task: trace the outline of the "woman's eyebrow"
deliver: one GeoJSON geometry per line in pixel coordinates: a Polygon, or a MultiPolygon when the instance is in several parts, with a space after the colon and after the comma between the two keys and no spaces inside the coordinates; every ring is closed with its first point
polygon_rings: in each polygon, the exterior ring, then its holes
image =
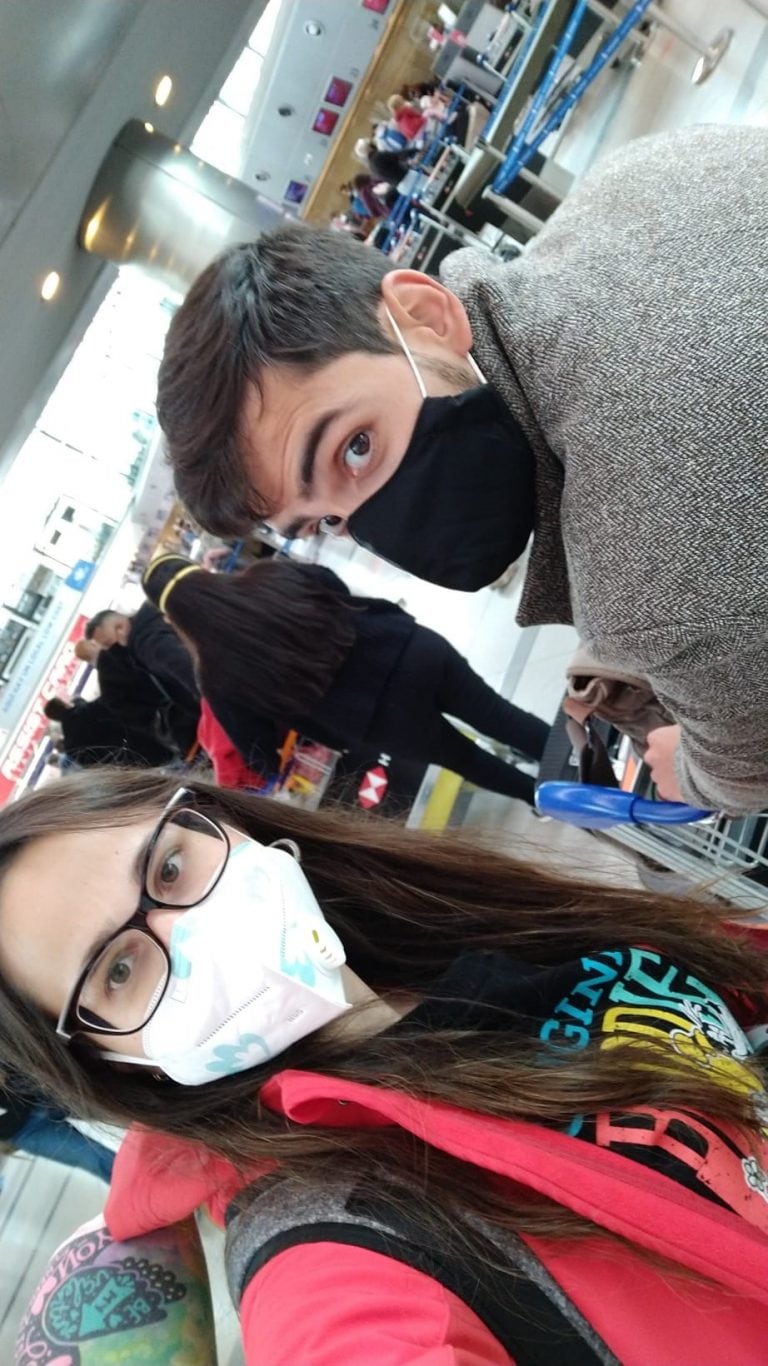
{"type": "MultiPolygon", "coordinates": [[[[135,855],[130,868],[130,877],[135,883],[139,891],[142,891],[145,878],[146,864],[155,833],[154,829],[141,843],[135,855]]],[[[107,931],[101,930],[97,936],[87,948],[81,960],[81,969],[94,959],[109,940],[122,928],[122,923],[107,931]]]]}
{"type": "Polygon", "coordinates": [[[157,832],[154,828],[141,843],[136,852],[131,867],[131,877],[142,892],[150,851],[157,832]]]}

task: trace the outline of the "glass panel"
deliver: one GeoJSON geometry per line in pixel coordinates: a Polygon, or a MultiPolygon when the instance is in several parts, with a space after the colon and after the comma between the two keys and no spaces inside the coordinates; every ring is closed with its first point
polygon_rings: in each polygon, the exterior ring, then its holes
{"type": "Polygon", "coordinates": [[[239,176],[242,164],[241,145],[244,127],[243,117],[233,109],[217,100],[214,104],[201,125],[191,145],[191,149],[194,154],[227,175],[239,176]]]}
{"type": "Polygon", "coordinates": [[[249,39],[249,46],[262,55],[266,54],[272,39],[274,31],[284,0],[269,0],[260,18],[249,39]]]}
{"type": "Polygon", "coordinates": [[[223,103],[244,117],[249,112],[260,77],[263,64],[263,56],[246,47],[220,91],[219,98],[223,103]]]}

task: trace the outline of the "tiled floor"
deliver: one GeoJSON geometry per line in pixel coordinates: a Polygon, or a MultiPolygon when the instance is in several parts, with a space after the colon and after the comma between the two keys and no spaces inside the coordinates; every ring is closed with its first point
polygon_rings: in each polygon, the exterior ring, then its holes
{"type": "MultiPolygon", "coordinates": [[[[560,135],[557,155],[562,164],[580,175],[597,159],[637,135],[695,122],[717,121],[768,125],[768,18],[766,0],[707,0],[667,0],[666,11],[708,39],[727,23],[735,29],[734,41],[720,67],[705,85],[696,88],[688,81],[696,54],[661,29],[656,31],[644,61],[635,71],[605,71],[560,135]]],[[[488,680],[524,706],[553,717],[562,692],[563,669],[573,647],[573,632],[561,627],[522,634],[514,621],[518,585],[468,596],[431,588],[340,545],[325,551],[322,559],[341,569],[353,588],[399,598],[419,619],[446,634],[488,680]]],[[[11,1363],[18,1318],[48,1256],[73,1228],[97,1212],[104,1195],[99,1181],[43,1161],[16,1157],[6,1160],[0,1202],[0,1363],[11,1363]]],[[[604,842],[531,819],[524,807],[487,794],[476,794],[468,811],[467,828],[516,851],[625,879],[628,865],[614,856],[604,842]]],[[[236,1323],[218,1274],[214,1293],[221,1340],[220,1366],[235,1366],[241,1358],[236,1343],[236,1323]]],[[[215,1262],[221,1262],[214,1235],[206,1234],[215,1262]]]]}

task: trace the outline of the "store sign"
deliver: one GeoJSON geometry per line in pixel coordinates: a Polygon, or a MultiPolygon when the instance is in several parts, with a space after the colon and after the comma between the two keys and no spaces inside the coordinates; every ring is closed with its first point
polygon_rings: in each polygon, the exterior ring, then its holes
{"type": "Polygon", "coordinates": [[[78,559],[72,568],[69,575],[64,581],[66,586],[75,589],[79,592],[84,592],[92,577],[96,567],[95,562],[82,559],[78,559]]]}
{"type": "Polygon", "coordinates": [[[4,686],[0,700],[0,730],[11,731],[20,721],[25,712],[30,694],[36,687],[57,640],[61,637],[78,604],[80,594],[78,589],[60,585],[36,629],[32,641],[10,679],[4,686]]]}
{"type": "Polygon", "coordinates": [[[74,653],[74,644],[82,636],[87,620],[86,615],[80,615],[71,628],[67,640],[48,672],[33,703],[24,716],[0,764],[0,805],[4,804],[13,797],[17,785],[24,777],[35,756],[48,724],[43,709],[44,704],[55,694],[69,692],[76,676],[82,665],[74,653]]]}

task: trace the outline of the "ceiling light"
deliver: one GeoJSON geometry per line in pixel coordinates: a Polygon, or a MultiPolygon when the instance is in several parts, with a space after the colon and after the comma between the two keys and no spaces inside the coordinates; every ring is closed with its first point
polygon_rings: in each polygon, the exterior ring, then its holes
{"type": "Polygon", "coordinates": [[[50,301],[54,298],[58,291],[62,279],[57,271],[52,271],[47,274],[42,283],[40,291],[41,298],[45,301],[50,301]]]}
{"type": "Polygon", "coordinates": [[[147,133],[150,134],[154,133],[155,129],[153,124],[150,122],[144,122],[144,128],[147,133]]]}
{"type": "Polygon", "coordinates": [[[109,196],[100,205],[88,221],[82,233],[82,245],[88,251],[92,250],[94,242],[97,240],[106,211],[109,205],[109,196]]]}
{"type": "Polygon", "coordinates": [[[307,20],[304,24],[304,33],[308,36],[314,37],[321,36],[324,31],[323,24],[316,20],[307,20]]]}
{"type": "Polygon", "coordinates": [[[166,104],[170,96],[173,86],[172,78],[167,73],[160,78],[155,88],[154,95],[154,101],[157,106],[161,107],[166,104]]]}

